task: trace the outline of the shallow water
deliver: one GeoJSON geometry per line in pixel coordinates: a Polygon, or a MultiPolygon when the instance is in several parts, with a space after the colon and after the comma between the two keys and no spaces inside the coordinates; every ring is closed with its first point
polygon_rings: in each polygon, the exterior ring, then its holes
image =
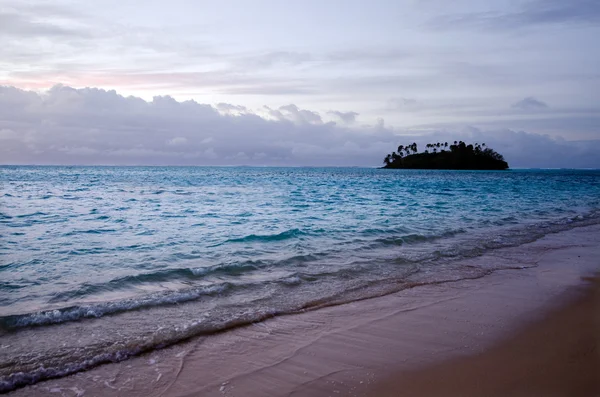
{"type": "Polygon", "coordinates": [[[516,170],[496,172],[390,170],[339,168],[86,167],[0,167],[0,391],[49,377],[62,375],[108,361],[114,361],[200,334],[218,331],[274,315],[386,293],[422,283],[480,276],[511,264],[503,261],[466,267],[457,265],[459,259],[478,256],[490,250],[532,241],[552,232],[600,222],[600,171],[548,170],[516,170]]]}

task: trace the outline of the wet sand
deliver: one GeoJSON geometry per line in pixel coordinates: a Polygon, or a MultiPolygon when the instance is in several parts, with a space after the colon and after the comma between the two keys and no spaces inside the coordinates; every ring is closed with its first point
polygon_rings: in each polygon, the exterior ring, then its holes
{"type": "Polygon", "coordinates": [[[594,395],[596,384],[592,375],[598,372],[598,338],[600,334],[597,285],[588,280],[600,267],[600,226],[589,226],[551,235],[530,244],[496,251],[464,262],[473,265],[502,261],[514,264],[515,269],[498,271],[482,278],[421,286],[385,296],[273,319],[222,333],[204,337],[115,364],[110,364],[60,379],[47,381],[15,391],[14,396],[58,395],[71,396],[119,395],[124,396],[335,396],[470,395],[594,395]]]}

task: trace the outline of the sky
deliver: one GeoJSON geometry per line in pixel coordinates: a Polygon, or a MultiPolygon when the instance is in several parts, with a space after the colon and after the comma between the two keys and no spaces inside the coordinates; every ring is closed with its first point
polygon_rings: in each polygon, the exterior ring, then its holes
{"type": "Polygon", "coordinates": [[[237,165],[380,166],[385,155],[401,144],[461,140],[484,143],[502,153],[512,167],[555,167],[600,168],[600,94],[600,0],[467,0],[277,1],[242,1],[126,0],[68,1],[0,0],[0,164],[237,165]]]}

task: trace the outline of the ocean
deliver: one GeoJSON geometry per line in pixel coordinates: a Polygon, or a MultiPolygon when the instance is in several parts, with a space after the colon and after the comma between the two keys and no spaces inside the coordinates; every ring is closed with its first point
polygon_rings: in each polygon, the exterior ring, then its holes
{"type": "Polygon", "coordinates": [[[276,316],[383,295],[418,285],[481,277],[501,269],[511,268],[510,259],[483,263],[469,260],[498,249],[532,242],[548,234],[600,222],[600,170],[574,170],[441,171],[346,168],[170,167],[108,167],[0,166],[0,392],[123,359],[201,335],[218,332],[276,316]]]}

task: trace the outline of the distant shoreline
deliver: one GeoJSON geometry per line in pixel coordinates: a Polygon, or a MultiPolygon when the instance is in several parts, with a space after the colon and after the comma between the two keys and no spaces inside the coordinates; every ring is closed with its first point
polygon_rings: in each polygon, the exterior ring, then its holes
{"type": "Polygon", "coordinates": [[[454,141],[454,143],[443,142],[430,143],[426,145],[427,150],[420,152],[416,143],[398,146],[397,150],[387,155],[383,160],[385,166],[382,168],[401,169],[426,169],[449,170],[505,170],[510,167],[502,155],[490,148],[484,143],[468,144],[462,141],[454,141]]]}
{"type": "MultiPolygon", "coordinates": [[[[59,167],[82,168],[94,167],[119,168],[137,168],[141,167],[152,168],[285,168],[328,169],[395,169],[378,166],[325,165],[321,166],[303,165],[208,165],[180,165],[176,164],[160,165],[148,164],[130,165],[108,164],[15,164],[0,164],[0,168],[33,167],[59,167]]],[[[537,167],[526,167],[512,166],[505,171],[525,171],[529,170],[536,171],[543,171],[547,170],[558,171],[600,171],[600,168],[591,168],[537,167]]],[[[468,171],[476,171],[478,170],[458,169],[428,169],[431,170],[468,171]]],[[[414,168],[413,170],[429,170],[425,168],[419,169],[414,168]]],[[[411,170],[407,168],[402,169],[403,170],[411,170]]]]}

